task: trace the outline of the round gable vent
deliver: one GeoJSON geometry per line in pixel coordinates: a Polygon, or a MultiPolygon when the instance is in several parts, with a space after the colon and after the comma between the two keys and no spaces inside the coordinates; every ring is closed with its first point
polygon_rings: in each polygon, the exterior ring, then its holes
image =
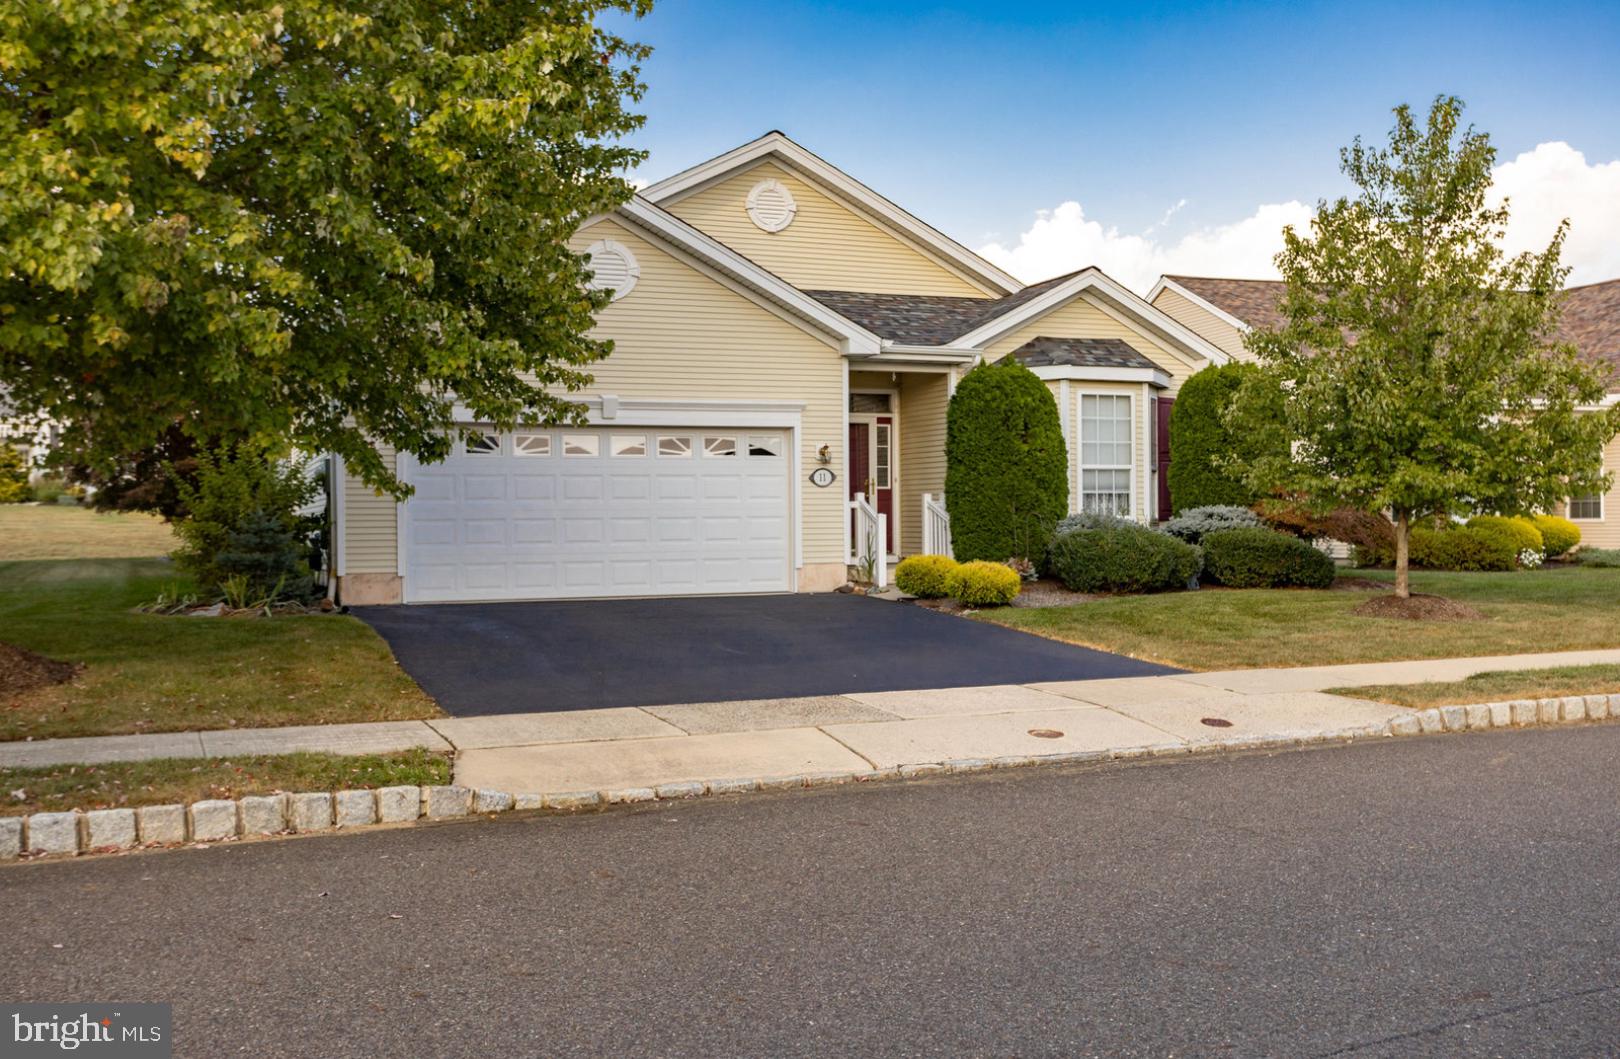
{"type": "Polygon", "coordinates": [[[791,192],[776,179],[767,179],[755,185],[747,196],[747,213],[759,229],[772,233],[782,231],[793,221],[797,207],[791,192]]]}
{"type": "Polygon", "coordinates": [[[639,264],[629,249],[613,240],[602,240],[591,245],[586,251],[593,276],[588,286],[593,290],[610,290],[615,301],[623,297],[633,289],[639,277],[639,264]]]}

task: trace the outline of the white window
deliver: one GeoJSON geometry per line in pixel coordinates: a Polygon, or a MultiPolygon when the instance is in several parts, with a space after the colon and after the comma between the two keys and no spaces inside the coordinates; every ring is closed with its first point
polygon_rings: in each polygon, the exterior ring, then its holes
{"type": "Polygon", "coordinates": [[[486,433],[481,431],[469,434],[465,438],[465,451],[468,456],[497,455],[501,450],[501,439],[498,433],[486,433]]]}
{"type": "Polygon", "coordinates": [[[890,488],[891,444],[891,425],[886,423],[877,423],[874,428],[873,443],[873,473],[874,488],[881,489],[890,488]]]}
{"type": "Polygon", "coordinates": [[[733,436],[705,436],[704,441],[704,451],[707,456],[726,457],[732,457],[737,455],[737,439],[733,436]]]}
{"type": "Polygon", "coordinates": [[[542,434],[524,433],[520,432],[514,435],[514,454],[518,456],[532,456],[545,457],[552,455],[552,440],[550,435],[542,434]]]}
{"type": "Polygon", "coordinates": [[[660,457],[670,457],[684,458],[692,456],[692,438],[683,436],[659,436],[657,452],[660,457]]]}
{"type": "Polygon", "coordinates": [[[1080,399],[1080,484],[1080,511],[1112,514],[1127,517],[1132,514],[1132,488],[1134,443],[1132,398],[1128,395],[1100,394],[1081,394],[1080,399]]]}
{"type": "Polygon", "coordinates": [[[611,454],[615,457],[638,457],[647,455],[647,441],[645,436],[635,435],[614,435],[611,442],[611,454]]]}
{"type": "Polygon", "coordinates": [[[570,435],[564,434],[562,440],[564,456],[585,457],[593,457],[599,455],[599,437],[595,435],[570,435]]]}
{"type": "Polygon", "coordinates": [[[1603,498],[1601,494],[1589,494],[1570,498],[1568,505],[1568,517],[1573,520],[1603,520],[1603,498]]]}
{"type": "Polygon", "coordinates": [[[748,440],[748,455],[757,457],[762,456],[781,456],[781,441],[780,437],[762,436],[750,436],[748,440]]]}

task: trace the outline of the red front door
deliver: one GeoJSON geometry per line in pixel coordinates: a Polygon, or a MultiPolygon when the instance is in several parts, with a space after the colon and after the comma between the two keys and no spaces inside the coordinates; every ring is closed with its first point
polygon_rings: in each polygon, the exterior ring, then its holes
{"type": "Polygon", "coordinates": [[[880,513],[886,516],[886,550],[893,555],[895,529],[893,459],[895,441],[892,416],[878,416],[870,421],[850,421],[849,426],[849,471],[848,494],[851,500],[858,494],[864,494],[880,513]]]}

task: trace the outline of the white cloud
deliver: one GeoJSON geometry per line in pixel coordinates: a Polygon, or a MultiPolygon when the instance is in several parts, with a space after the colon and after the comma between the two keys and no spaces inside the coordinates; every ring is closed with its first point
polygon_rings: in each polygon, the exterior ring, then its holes
{"type": "MultiPolygon", "coordinates": [[[[1170,222],[1186,200],[1171,205],[1161,221],[1139,234],[1129,234],[1087,216],[1080,202],[1071,200],[1039,213],[1013,247],[994,242],[980,248],[981,256],[1029,283],[1094,264],[1132,289],[1145,293],[1163,273],[1259,278],[1276,276],[1272,260],[1282,246],[1282,228],[1289,225],[1306,230],[1313,208],[1299,200],[1261,205],[1252,214],[1236,222],[1197,229],[1172,239],[1156,234],[1170,222]]],[[[1508,250],[1542,249],[1561,218],[1573,221],[1563,260],[1573,267],[1572,285],[1620,277],[1620,161],[1589,165],[1582,154],[1563,142],[1545,143],[1495,168],[1496,190],[1511,197],[1512,218],[1506,242],[1508,250]]]]}
{"type": "Polygon", "coordinates": [[[1548,142],[1495,167],[1495,194],[1509,197],[1510,223],[1504,245],[1509,251],[1543,250],[1560,220],[1568,218],[1572,224],[1563,252],[1563,261],[1573,269],[1568,283],[1576,285],[1620,277],[1620,161],[1588,164],[1583,153],[1563,142],[1548,142]]]}

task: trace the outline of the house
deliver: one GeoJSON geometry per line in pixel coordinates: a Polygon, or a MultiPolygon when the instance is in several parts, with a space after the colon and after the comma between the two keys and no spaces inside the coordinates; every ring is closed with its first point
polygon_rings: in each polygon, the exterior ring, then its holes
{"type": "Polygon", "coordinates": [[[592,261],[595,283],[613,290],[595,331],[615,344],[582,400],[589,426],[477,432],[440,465],[419,465],[402,453],[394,466],[415,494],[397,505],[345,473],[337,499],[336,572],[344,602],[359,603],[823,591],[842,585],[871,543],[890,558],[940,547],[946,408],[958,378],[977,363],[1015,356],[1048,382],[1057,401],[1071,457],[1071,505],[1150,520],[1166,507],[1159,464],[1161,409],[1188,375],[1231,354],[1092,267],[1028,287],[785,136],[774,132],[644,189],[619,210],[584,222],[572,243],[592,261]]]}
{"type": "MultiPolygon", "coordinates": [[[[1251,359],[1243,345],[1243,333],[1255,327],[1272,327],[1281,323],[1278,302],[1283,284],[1279,281],[1164,275],[1151,290],[1147,300],[1167,315],[1205,338],[1234,360],[1251,359]]],[[[1583,358],[1613,370],[1608,404],[1620,399],[1620,279],[1568,289],[1558,338],[1574,345],[1583,358]]],[[[1572,497],[1559,513],[1567,515],[1581,528],[1584,544],[1607,548],[1620,547],[1620,480],[1608,494],[1572,497]]],[[[1620,437],[1608,444],[1603,455],[1604,470],[1620,473],[1620,437]]]]}

